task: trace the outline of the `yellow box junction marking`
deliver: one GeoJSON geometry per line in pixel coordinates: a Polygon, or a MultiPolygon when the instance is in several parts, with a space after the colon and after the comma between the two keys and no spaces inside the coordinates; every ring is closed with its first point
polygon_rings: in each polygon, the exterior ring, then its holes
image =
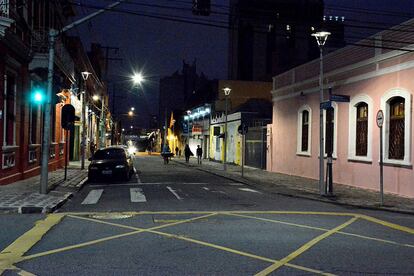
{"type": "Polygon", "coordinates": [[[50,214],[43,220],[37,221],[32,229],[28,231],[15,240],[13,243],[0,252],[0,276],[4,271],[4,270],[13,268],[13,264],[19,261],[24,254],[31,248],[53,227],[60,222],[64,215],[60,214],[50,214]]]}
{"type": "Polygon", "coordinates": [[[335,233],[347,235],[384,242],[392,244],[414,247],[413,245],[407,244],[402,244],[391,241],[339,231],[359,218],[396,230],[409,233],[414,235],[414,229],[385,221],[368,216],[352,213],[322,212],[286,211],[181,211],[175,212],[173,211],[142,211],[138,212],[122,212],[108,213],[97,212],[89,213],[85,212],[50,214],[43,220],[37,222],[35,226],[17,239],[0,253],[0,275],[7,269],[17,270],[20,275],[33,275],[30,273],[15,267],[14,264],[22,261],[95,244],[102,242],[136,234],[144,232],[148,232],[183,240],[229,252],[273,263],[274,264],[257,275],[268,275],[264,272],[269,270],[273,271],[283,265],[317,274],[332,275],[321,271],[308,268],[288,263],[321,240],[335,233]],[[155,230],[214,216],[219,214],[237,216],[285,224],[293,226],[317,230],[326,232],[324,234],[316,238],[281,260],[272,260],[267,258],[221,246],[177,235],[169,234],[155,230]],[[116,235],[79,244],[65,247],[23,257],[24,254],[39,241],[50,229],[61,221],[64,216],[73,217],[130,229],[135,231],[127,233],[116,235]],[[161,220],[157,222],[172,222],[159,226],[153,227],[148,229],[140,228],[77,216],[94,215],[104,215],[106,214],[115,214],[132,216],[141,215],[202,215],[197,217],[183,220],[161,220]],[[346,216],[353,218],[347,222],[331,230],[322,228],[261,218],[250,216],[255,214],[264,214],[307,215],[346,216]]]}
{"type": "Polygon", "coordinates": [[[355,217],[346,222],[317,237],[313,239],[296,250],[284,258],[278,263],[275,264],[256,274],[256,276],[261,276],[268,275],[282,266],[286,264],[296,258],[303,253],[324,239],[330,236],[344,228],[348,226],[358,219],[359,218],[355,217]]]}
{"type": "MultiPolygon", "coordinates": [[[[83,220],[91,221],[108,225],[117,226],[121,228],[125,228],[133,230],[138,230],[139,233],[146,232],[160,235],[190,242],[209,247],[236,254],[268,262],[273,263],[278,263],[278,260],[274,260],[264,257],[253,254],[214,244],[178,235],[157,231],[155,230],[179,224],[182,222],[172,223],[168,225],[164,225],[151,228],[148,229],[135,227],[121,224],[114,223],[103,221],[97,219],[68,215],[69,217],[76,218],[83,220]]],[[[322,272],[322,271],[309,268],[298,265],[290,264],[285,264],[285,265],[296,269],[314,273],[331,276],[335,274],[333,274],[322,272]]],[[[195,219],[190,219],[184,222],[193,221],[195,219]]],[[[218,215],[216,213],[212,215],[218,215]]]]}
{"type": "Polygon", "coordinates": [[[193,221],[210,217],[216,215],[216,213],[210,213],[210,214],[197,217],[177,222],[154,227],[149,229],[140,228],[124,225],[114,223],[106,222],[94,219],[74,216],[70,215],[70,217],[97,222],[99,222],[110,225],[120,227],[127,228],[135,231],[122,234],[115,235],[104,238],[99,239],[78,244],[56,249],[51,250],[31,255],[26,256],[21,258],[21,260],[27,260],[48,255],[79,248],[87,246],[96,244],[102,242],[119,238],[127,236],[133,235],[151,230],[161,229],[167,227],[193,221]]]}
{"type": "MultiPolygon", "coordinates": [[[[253,219],[263,221],[281,224],[302,228],[315,230],[327,232],[329,229],[317,227],[306,225],[293,223],[277,220],[258,217],[248,215],[236,214],[234,213],[230,214],[230,213],[226,215],[253,219]]],[[[345,235],[370,240],[396,245],[401,246],[414,248],[414,245],[402,243],[397,242],[378,238],[370,237],[368,236],[351,233],[340,231],[338,231],[337,234],[345,235]]]]}

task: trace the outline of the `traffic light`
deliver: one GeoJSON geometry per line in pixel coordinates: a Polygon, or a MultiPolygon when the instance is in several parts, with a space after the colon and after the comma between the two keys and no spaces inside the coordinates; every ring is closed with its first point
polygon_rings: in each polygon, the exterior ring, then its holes
{"type": "Polygon", "coordinates": [[[193,0],[192,2],[193,4],[192,11],[194,15],[209,16],[211,11],[211,5],[210,0],[193,0]]]}
{"type": "Polygon", "coordinates": [[[66,104],[62,107],[61,114],[61,125],[65,130],[69,130],[73,127],[75,119],[75,108],[70,104],[66,104]]]}
{"type": "Polygon", "coordinates": [[[37,87],[32,91],[31,96],[31,100],[33,103],[42,104],[45,100],[45,91],[41,88],[37,87]]]}

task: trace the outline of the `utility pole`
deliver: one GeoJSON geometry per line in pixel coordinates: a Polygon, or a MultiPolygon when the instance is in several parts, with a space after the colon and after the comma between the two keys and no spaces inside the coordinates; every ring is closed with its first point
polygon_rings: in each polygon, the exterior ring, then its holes
{"type": "Polygon", "coordinates": [[[125,0],[120,0],[112,4],[72,23],[66,26],[59,31],[52,29],[49,30],[49,44],[48,77],[47,94],[46,96],[45,111],[43,129],[42,152],[41,172],[40,185],[40,194],[47,194],[48,186],[48,169],[50,145],[50,134],[51,116],[50,112],[51,108],[52,90],[53,85],[54,63],[54,50],[56,38],[61,34],[95,17],[108,10],[110,10],[122,3],[125,0]]]}

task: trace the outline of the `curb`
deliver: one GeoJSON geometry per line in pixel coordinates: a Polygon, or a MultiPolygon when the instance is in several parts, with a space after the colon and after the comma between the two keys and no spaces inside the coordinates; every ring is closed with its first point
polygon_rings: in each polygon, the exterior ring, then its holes
{"type": "MultiPolygon", "coordinates": [[[[7,213],[30,214],[43,214],[52,213],[63,206],[68,200],[74,196],[74,192],[69,192],[65,194],[64,194],[63,198],[53,206],[27,206],[13,207],[7,208],[9,207],[0,208],[0,211],[7,213]]],[[[81,190],[87,181],[88,179],[86,175],[76,186],[77,191],[81,190]]],[[[61,186],[57,185],[48,191],[50,192],[61,186]]]]}
{"type": "MultiPolygon", "coordinates": [[[[198,167],[189,165],[185,165],[185,164],[178,161],[174,161],[174,162],[183,166],[192,168],[218,176],[226,179],[239,182],[251,187],[261,190],[263,192],[267,192],[273,194],[291,197],[304,199],[333,204],[341,206],[346,206],[361,209],[380,211],[403,214],[414,215],[414,211],[404,210],[398,210],[385,207],[379,207],[363,205],[349,203],[326,199],[322,197],[321,198],[310,195],[309,196],[301,194],[301,195],[289,193],[285,193],[278,191],[271,191],[269,192],[264,190],[261,186],[263,185],[256,181],[244,179],[242,180],[237,177],[228,176],[219,174],[219,173],[198,167]]],[[[297,191],[298,192],[304,192],[301,190],[292,190],[293,192],[297,191]]]]}

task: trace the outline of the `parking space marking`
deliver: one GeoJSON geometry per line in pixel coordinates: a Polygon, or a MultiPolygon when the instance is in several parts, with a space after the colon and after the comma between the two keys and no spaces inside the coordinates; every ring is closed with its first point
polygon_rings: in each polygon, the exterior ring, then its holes
{"type": "Polygon", "coordinates": [[[142,188],[130,188],[130,198],[131,202],[136,203],[141,202],[145,202],[147,201],[145,195],[144,196],[142,188]]]}
{"type": "MultiPolygon", "coordinates": [[[[253,216],[230,213],[227,215],[234,216],[248,218],[257,220],[269,222],[281,224],[293,226],[303,228],[327,232],[329,229],[311,226],[300,224],[293,223],[277,220],[258,217],[253,216]]],[[[356,234],[340,231],[336,233],[339,234],[356,237],[369,240],[372,240],[385,243],[401,246],[414,248],[414,245],[402,243],[397,242],[378,238],[371,237],[363,235],[356,234]]]]}
{"type": "Polygon", "coordinates": [[[280,262],[275,264],[256,274],[256,276],[263,276],[268,275],[289,262],[296,258],[303,253],[324,239],[334,234],[344,228],[350,225],[358,219],[358,217],[354,217],[352,218],[346,222],[332,229],[313,239],[302,246],[301,247],[282,259],[281,260],[280,262]]]}
{"type": "Polygon", "coordinates": [[[94,189],[92,190],[91,190],[81,204],[84,205],[89,205],[96,204],[99,200],[104,190],[102,189],[94,189]]]}
{"type": "Polygon", "coordinates": [[[64,215],[60,214],[50,214],[44,220],[36,221],[35,226],[16,239],[15,241],[0,252],[0,274],[1,276],[6,269],[14,268],[14,263],[18,262],[26,252],[30,250],[36,243],[40,241],[45,234],[53,227],[61,221],[64,215]]]}
{"type": "Polygon", "coordinates": [[[183,198],[182,198],[178,195],[176,191],[169,186],[167,186],[167,189],[179,200],[183,200],[183,198]]]}

